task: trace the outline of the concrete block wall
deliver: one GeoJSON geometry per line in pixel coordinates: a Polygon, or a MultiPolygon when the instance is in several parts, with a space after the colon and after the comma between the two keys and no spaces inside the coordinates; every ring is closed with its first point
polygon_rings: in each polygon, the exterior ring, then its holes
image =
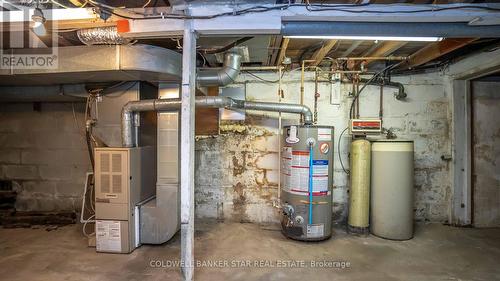
{"type": "Polygon", "coordinates": [[[66,211],[79,210],[85,181],[86,172],[91,170],[84,134],[84,103],[42,103],[39,111],[35,111],[32,103],[21,103],[17,104],[0,104],[0,180],[11,180],[17,193],[16,209],[20,211],[66,211]]]}
{"type": "MultiPolygon", "coordinates": [[[[195,194],[197,218],[213,218],[245,222],[278,222],[280,212],[272,206],[278,195],[278,177],[279,121],[277,113],[247,112],[245,122],[227,122],[221,124],[221,132],[219,136],[200,137],[196,142],[195,194]]],[[[441,155],[450,155],[450,125],[449,99],[443,77],[438,73],[431,74],[394,77],[394,80],[404,84],[408,97],[405,101],[399,101],[394,98],[397,89],[384,87],[384,127],[393,129],[397,137],[415,140],[415,219],[420,220],[443,222],[448,218],[450,198],[450,174],[449,163],[441,159],[441,155]]],[[[348,95],[352,85],[343,85],[340,105],[330,104],[331,84],[326,82],[319,85],[318,124],[335,126],[335,139],[333,208],[335,221],[342,222],[346,220],[349,185],[349,181],[340,164],[337,149],[340,132],[347,127],[349,107],[352,99],[348,95]]],[[[236,83],[246,87],[246,100],[267,101],[274,102],[278,101],[277,84],[262,82],[249,75],[241,74],[236,83]]],[[[377,117],[379,110],[379,86],[367,86],[360,99],[362,117],[377,117]]],[[[285,73],[283,78],[284,102],[300,103],[300,72],[285,73]]],[[[305,104],[313,108],[314,92],[313,73],[306,73],[305,96],[305,104]]],[[[348,169],[349,135],[343,134],[340,151],[344,164],[348,169]]],[[[298,124],[298,115],[282,114],[282,124],[298,124]]],[[[257,73],[261,77],[268,80],[275,80],[279,77],[274,73],[257,73]]]]}

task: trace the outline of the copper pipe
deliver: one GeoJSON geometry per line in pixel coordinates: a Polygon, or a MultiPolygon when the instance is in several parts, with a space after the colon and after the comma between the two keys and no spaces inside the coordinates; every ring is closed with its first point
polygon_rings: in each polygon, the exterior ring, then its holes
{"type": "Polygon", "coordinates": [[[245,67],[241,67],[240,69],[244,71],[259,71],[274,70],[278,70],[283,68],[283,66],[247,66],[245,67]]]}
{"type": "Polygon", "coordinates": [[[336,58],[336,60],[350,60],[354,61],[361,60],[380,60],[399,61],[403,61],[408,59],[410,57],[400,56],[388,56],[386,57],[368,56],[366,57],[344,57],[336,58]]]}
{"type": "MultiPolygon", "coordinates": [[[[359,120],[360,116],[360,100],[359,96],[356,100],[356,108],[357,108],[356,116],[359,120]]],[[[356,92],[358,96],[359,94],[359,80],[360,79],[356,78],[356,92]]]]}
{"type": "MultiPolygon", "coordinates": [[[[308,62],[315,62],[315,60],[302,60],[301,74],[301,78],[300,95],[300,105],[304,105],[304,85],[305,67],[305,63],[308,62]]],[[[303,121],[301,118],[301,122],[303,121]]]]}

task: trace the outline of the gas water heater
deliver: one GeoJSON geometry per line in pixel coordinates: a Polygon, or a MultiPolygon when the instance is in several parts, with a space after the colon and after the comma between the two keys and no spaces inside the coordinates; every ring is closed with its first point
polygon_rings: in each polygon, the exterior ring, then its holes
{"type": "Polygon", "coordinates": [[[281,203],[283,210],[282,231],[285,236],[293,239],[307,241],[316,241],[328,239],[331,235],[333,168],[333,127],[327,126],[299,125],[301,126],[284,126],[283,131],[281,162],[281,203]]]}

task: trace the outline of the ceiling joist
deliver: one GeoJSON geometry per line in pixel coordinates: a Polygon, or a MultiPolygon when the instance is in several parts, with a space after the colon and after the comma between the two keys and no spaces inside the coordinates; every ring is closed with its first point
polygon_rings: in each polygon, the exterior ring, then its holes
{"type": "Polygon", "coordinates": [[[319,64],[332,49],[337,43],[338,40],[332,40],[329,40],[323,44],[323,46],[314,53],[311,59],[315,61],[310,65],[316,66],[319,65],[319,64]]]}
{"type": "Polygon", "coordinates": [[[290,40],[289,38],[283,38],[282,43],[281,41],[281,46],[277,61],[276,60],[276,65],[280,66],[282,62],[285,57],[287,48],[290,40]]]}
{"type": "Polygon", "coordinates": [[[350,47],[339,56],[341,57],[347,57],[363,43],[363,41],[361,40],[357,41],[354,41],[350,47]]]}
{"type": "Polygon", "coordinates": [[[420,66],[451,52],[460,48],[478,39],[476,38],[458,38],[456,39],[445,39],[441,41],[430,44],[421,49],[410,56],[408,60],[402,63],[399,67],[401,69],[409,69],[414,68],[420,66]]]}
{"type": "MultiPolygon", "coordinates": [[[[379,43],[379,44],[376,48],[364,54],[363,56],[368,57],[382,57],[391,55],[394,52],[406,44],[408,42],[402,41],[385,41],[381,43],[379,43]]],[[[366,60],[366,65],[370,64],[374,60],[366,60]]]]}
{"type": "Polygon", "coordinates": [[[281,43],[284,37],[280,36],[273,36],[270,38],[269,47],[269,51],[268,58],[266,64],[268,66],[275,65],[278,63],[277,61],[280,50],[281,43]]]}

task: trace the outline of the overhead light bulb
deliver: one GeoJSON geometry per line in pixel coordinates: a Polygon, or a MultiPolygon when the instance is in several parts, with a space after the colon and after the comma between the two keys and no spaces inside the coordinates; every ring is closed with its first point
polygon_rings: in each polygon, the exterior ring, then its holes
{"type": "Polygon", "coordinates": [[[34,22],[32,28],[33,26],[33,30],[34,29],[38,28],[43,25],[43,23],[39,22],[34,22]]]}
{"type": "Polygon", "coordinates": [[[44,25],[46,21],[46,19],[43,14],[43,12],[39,7],[35,8],[34,12],[31,18],[33,22],[33,29],[34,33],[40,36],[46,35],[46,29],[44,25]]]}
{"type": "Polygon", "coordinates": [[[36,35],[41,36],[45,36],[47,33],[46,29],[44,24],[39,24],[37,27],[36,24],[33,28],[33,31],[36,35]]]}

